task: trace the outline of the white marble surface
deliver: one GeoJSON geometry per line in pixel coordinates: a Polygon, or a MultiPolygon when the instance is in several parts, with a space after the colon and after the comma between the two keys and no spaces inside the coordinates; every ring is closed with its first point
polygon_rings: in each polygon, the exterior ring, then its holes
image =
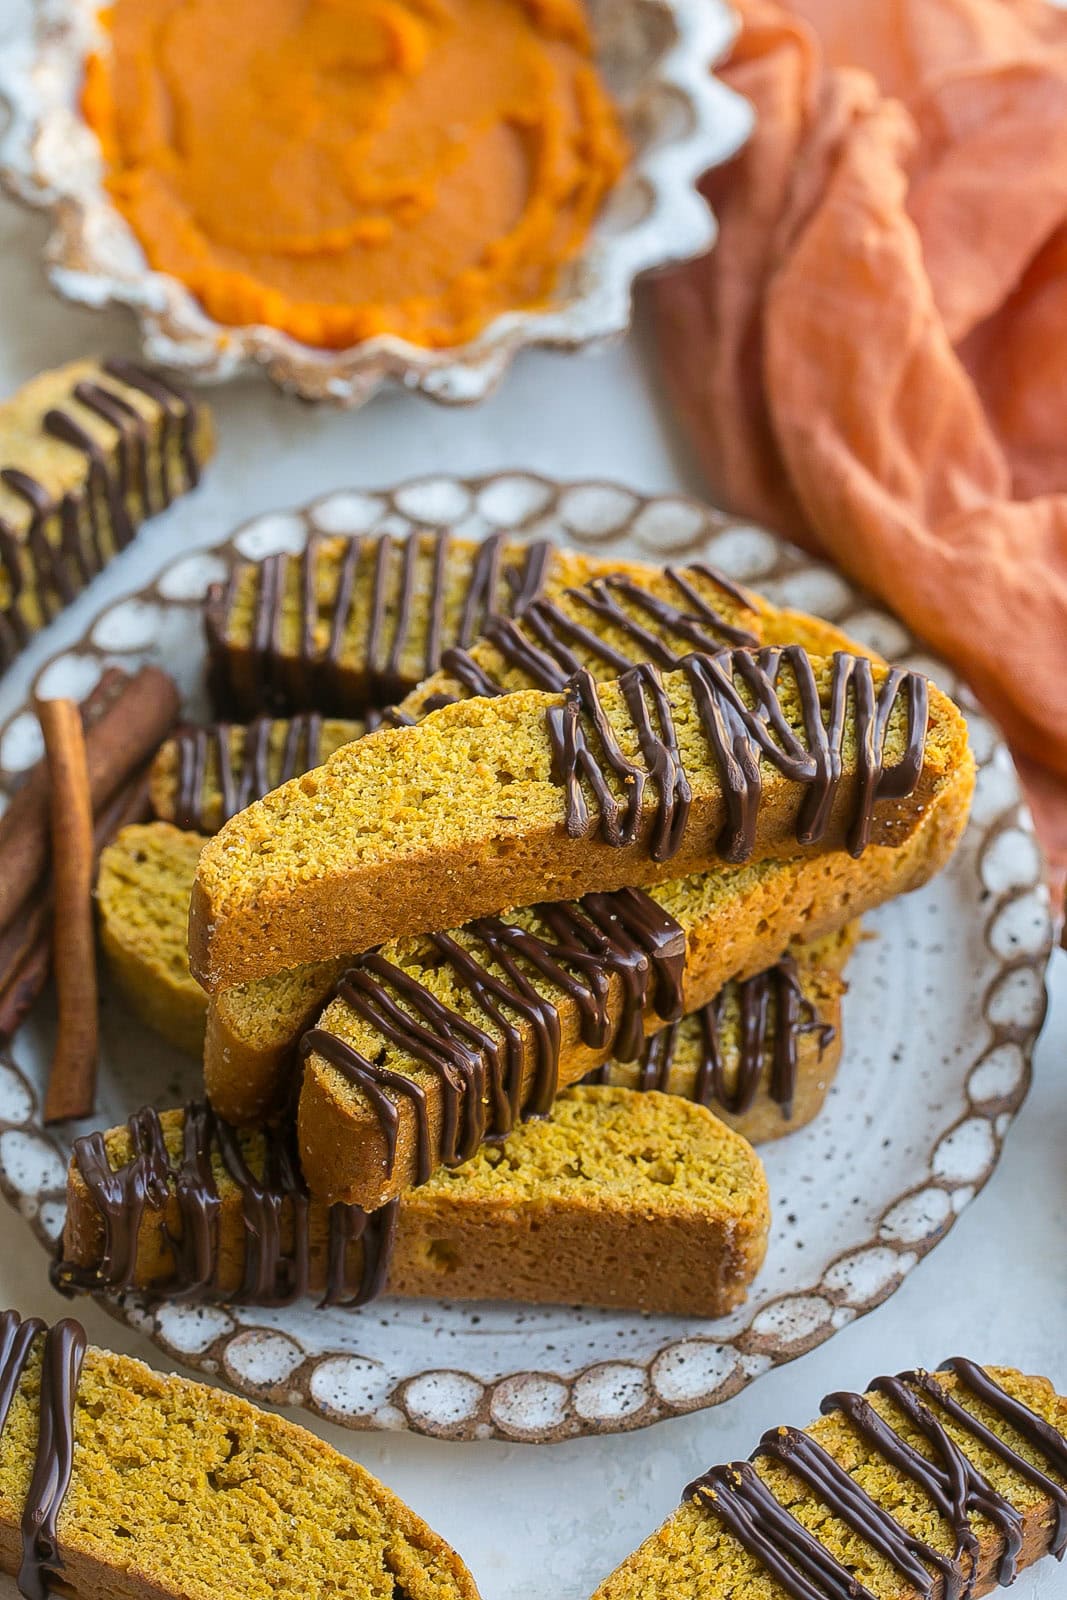
{"type": "MultiPolygon", "coordinates": [[[[675,1504],[683,1484],[709,1462],[747,1453],[765,1427],[780,1421],[807,1422],[828,1388],[863,1387],[869,1376],[960,1352],[1045,1373],[1067,1387],[1067,1093],[1061,1073],[1067,1046],[1067,958],[1057,952],[1052,964],[1053,1007],[1037,1054],[1035,1090],[1012,1131],[1000,1170],[949,1236],[885,1306],[804,1359],[764,1378],[727,1406],[640,1433],[542,1448],[496,1444],[454,1445],[405,1436],[359,1436],[323,1425],[318,1431],[388,1482],[464,1554],[487,1600],[580,1600],[675,1504]]],[[[446,412],[409,397],[389,396],[358,415],[316,413],[250,383],[215,396],[223,448],[200,495],[163,518],[19,664],[19,675],[81,627],[105,597],[136,585],[181,548],[215,537],[254,511],[298,502],[335,487],[384,483],[420,472],[526,466],[562,476],[604,474],[652,491],[695,487],[649,373],[647,342],[639,338],[598,358],[527,357],[493,400],[476,412],[446,412]]],[[[0,394],[49,365],[98,349],[134,351],[126,319],[75,311],[54,301],[43,284],[38,258],[44,232],[40,221],[0,204],[0,394]]],[[[66,1307],[47,1285],[42,1255],[18,1216],[0,1209],[0,1302],[53,1319],[66,1307]]],[[[152,1348],[89,1304],[80,1308],[92,1336],[160,1364],[152,1348]]],[[[1019,1600],[1067,1595],[1067,1572],[1049,1564],[1016,1585],[1019,1600]]],[[[0,38],[25,15],[21,0],[0,0],[0,38]]]]}

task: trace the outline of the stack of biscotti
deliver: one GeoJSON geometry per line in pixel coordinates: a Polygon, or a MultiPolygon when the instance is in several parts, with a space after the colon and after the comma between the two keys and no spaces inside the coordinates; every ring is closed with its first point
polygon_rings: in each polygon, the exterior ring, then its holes
{"type": "Polygon", "coordinates": [[[925,680],[872,661],[826,624],[772,607],[701,566],[661,570],[498,540],[485,550],[424,533],[406,540],[316,541],[306,558],[237,570],[209,616],[216,678],[266,685],[265,705],[290,718],[187,732],[159,754],[151,790],[159,822],[118,846],[100,896],[106,943],[144,998],[149,949],[166,946],[163,1013],[203,1027],[205,1002],[190,985],[178,921],[193,875],[189,950],[206,1002],[205,1083],[211,1110],[155,1135],[113,1133],[72,1169],[66,1283],[189,1287],[247,1298],[308,1290],[357,1303],[385,1280],[396,1291],[576,1299],[712,1315],[736,1302],[761,1259],[767,1224],[766,1180],[740,1134],[766,1140],[816,1114],[837,1059],[842,974],[860,912],[926,881],[949,857],[965,822],[974,771],[959,713],[925,680]],[[168,1139],[217,1181],[200,1216],[239,1215],[244,1238],[256,1236],[249,1196],[272,1184],[286,1222],[273,1261],[232,1262],[218,1227],[197,1238],[168,1139]],[[567,1247],[526,1238],[514,1173],[533,1216],[572,1178],[583,1231],[601,1254],[574,1273],[567,1247]],[[747,1220],[740,1269],[726,1244],[740,1223],[721,1195],[688,1193],[686,1146],[719,1142],[747,1220]],[[661,1214],[632,1191],[635,1150],[652,1151],[653,1181],[676,1186],[681,1213],[661,1214]],[[344,1238],[373,1246],[337,1292],[308,1266],[315,1248],[341,1268],[344,1238]],[[435,667],[369,737],[359,737],[373,687],[406,688],[435,667]],[[589,1224],[589,1212],[623,1227],[632,1274],[589,1224]],[[152,899],[155,884],[155,945],[130,903],[152,899]],[[502,1219],[500,1240],[466,1226],[474,1214],[502,1219]],[[160,1268],[159,1232],[187,1243],[160,1268]],[[681,1300],[668,1263],[689,1257],[681,1300]],[[557,1091],[584,1078],[595,1084],[556,1101],[557,1091]],[[692,1278],[711,1286],[697,1307],[692,1278]]]}

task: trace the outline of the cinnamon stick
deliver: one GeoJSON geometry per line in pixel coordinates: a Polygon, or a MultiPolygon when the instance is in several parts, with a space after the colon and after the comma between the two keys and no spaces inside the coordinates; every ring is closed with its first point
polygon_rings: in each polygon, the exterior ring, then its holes
{"type": "MultiPolygon", "coordinates": [[[[53,909],[51,884],[45,892],[0,937],[0,1044],[9,1042],[47,983],[52,964],[51,922],[53,909]]],[[[109,803],[97,820],[94,829],[94,871],[102,851],[125,826],[148,819],[151,811],[148,790],[150,761],[109,803]]]]}
{"type": "Polygon", "coordinates": [[[85,734],[76,702],[57,698],[36,703],[45,743],[50,789],[50,824],[54,881],[53,958],[58,994],[58,1035],[49,1074],[44,1110],[45,1123],[87,1116],[93,1110],[98,1052],[98,1003],[92,899],[93,877],[93,812],[85,734]]]}
{"type": "MultiPolygon", "coordinates": [[[[98,812],[158,748],[177,720],[180,696],[172,679],[158,667],[144,666],[131,678],[111,668],[84,703],[89,793],[93,809],[98,812]]],[[[43,877],[48,861],[48,764],[44,760],[33,768],[0,821],[0,931],[7,929],[43,877]]]]}

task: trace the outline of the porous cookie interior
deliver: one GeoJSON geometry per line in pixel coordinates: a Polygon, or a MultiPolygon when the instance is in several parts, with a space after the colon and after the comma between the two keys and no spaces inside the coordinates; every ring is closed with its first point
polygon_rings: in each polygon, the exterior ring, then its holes
{"type": "Polygon", "coordinates": [[[116,942],[146,965],[165,970],[172,981],[185,986],[193,982],[189,973],[187,935],[189,893],[204,839],[161,822],[127,826],[101,854],[96,893],[106,937],[116,942]]]}
{"type": "MultiPolygon", "coordinates": [[[[303,1430],[232,1397],[180,1379],[162,1377],[136,1361],[89,1348],[85,1355],[75,1408],[75,1470],[58,1519],[60,1543],[70,1565],[113,1587],[80,1591],[108,1593],[126,1600],[147,1592],[209,1600],[224,1590],[254,1600],[273,1600],[276,1595],[341,1595],[347,1600],[449,1600],[476,1596],[473,1585],[453,1552],[373,1478],[303,1430]]],[[[5,1522],[18,1526],[36,1450],[41,1359],[39,1346],[32,1356],[6,1422],[0,1459],[0,1504],[5,1522]]]]}
{"type": "MultiPolygon", "coordinates": [[[[549,833],[559,826],[560,798],[544,716],[557,701],[528,691],[491,702],[471,701],[445,707],[411,729],[387,730],[336,752],[323,767],[270,794],[228,825],[202,865],[201,878],[217,918],[262,885],[283,882],[292,887],[306,873],[318,877],[428,845],[440,851],[461,840],[501,832],[549,833]]],[[[665,675],[682,763],[695,782],[715,790],[717,782],[699,710],[684,673],[665,675]]],[[[960,719],[938,707],[932,719],[923,757],[929,786],[963,759],[966,738],[960,719]]],[[[646,771],[640,736],[619,682],[601,685],[598,699],[625,761],[646,771]]],[[[902,764],[909,747],[909,716],[904,696],[898,696],[888,717],[883,757],[887,768],[902,764]]],[[[784,670],[779,681],[777,699],[792,734],[803,740],[804,710],[793,672],[784,670]]],[[[859,746],[854,717],[848,718],[842,737],[844,770],[855,771],[859,746]]],[[[812,663],[825,715],[834,667],[819,658],[812,663]]],[[[622,782],[609,772],[606,778],[617,800],[625,796],[622,782]]],[[[876,684],[885,679],[884,669],[874,668],[876,684]]]]}
{"type": "MultiPolygon", "coordinates": [[[[710,1498],[687,1500],[596,1593],[594,1600],[628,1600],[637,1593],[684,1600],[782,1600],[783,1589],[761,1560],[748,1550],[715,1513],[714,1492],[710,1498]]],[[[835,1410],[804,1431],[842,1467],[856,1485],[910,1534],[949,1558],[956,1553],[957,1533],[926,1491],[863,1438],[843,1415],[835,1410]]],[[[826,1501],[785,1465],[758,1452],[753,1458],[755,1471],[777,1501],[876,1600],[898,1600],[914,1593],[893,1563],[833,1512],[826,1501]]],[[[931,1410],[989,1485],[1023,1513],[1047,1501],[1039,1488],[933,1403],[931,1410]]],[[[1064,1475],[996,1411],[967,1392],[950,1373],[938,1374],[936,1382],[1027,1462],[1062,1484],[1064,1475]]],[[[1067,1422],[1067,1406],[1045,1379],[1028,1378],[1010,1369],[991,1368],[988,1372],[1003,1389],[1061,1432],[1067,1422]]],[[[921,1430],[886,1395],[871,1392],[865,1397],[876,1414],[925,1459],[939,1459],[921,1430]]],[[[971,1524],[987,1552],[1002,1545],[1002,1535],[987,1516],[971,1514],[971,1524]]]]}

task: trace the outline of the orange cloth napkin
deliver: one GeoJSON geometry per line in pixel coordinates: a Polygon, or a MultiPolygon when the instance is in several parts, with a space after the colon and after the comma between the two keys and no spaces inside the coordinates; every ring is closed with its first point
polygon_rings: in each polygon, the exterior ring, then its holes
{"type": "Polygon", "coordinates": [[[722,229],[717,249],[656,285],[656,306],[667,380],[719,501],[826,555],[875,592],[964,674],[1014,742],[1050,854],[1067,860],[1067,13],[1033,0],[741,0],[742,33],[721,76],[755,104],[757,129],[740,157],[705,181],[722,229]]]}

